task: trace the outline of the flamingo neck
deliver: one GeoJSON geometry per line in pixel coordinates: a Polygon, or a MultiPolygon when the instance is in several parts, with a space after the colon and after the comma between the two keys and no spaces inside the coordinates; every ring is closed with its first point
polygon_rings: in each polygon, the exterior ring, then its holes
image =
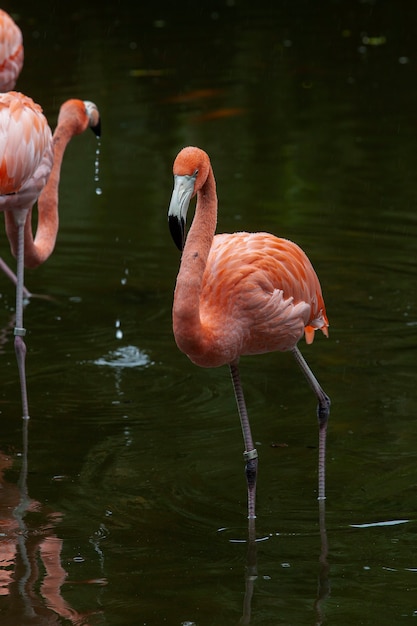
{"type": "Polygon", "coordinates": [[[48,259],[54,249],[59,225],[58,202],[58,192],[61,168],[66,147],[73,136],[80,133],[85,128],[80,129],[80,125],[76,118],[68,112],[64,115],[60,114],[57,126],[53,136],[53,164],[49,178],[38,199],[38,222],[35,239],[33,236],[31,218],[31,209],[25,224],[25,266],[33,269],[48,259]]]}
{"type": "Polygon", "coordinates": [[[192,359],[203,352],[206,338],[206,330],[202,324],[200,316],[200,296],[202,288],[203,277],[216,228],[217,220],[217,200],[215,180],[211,167],[208,177],[204,185],[197,193],[197,202],[194,218],[189,231],[184,248],[174,296],[173,315],[173,325],[175,338],[179,348],[192,359]]]}

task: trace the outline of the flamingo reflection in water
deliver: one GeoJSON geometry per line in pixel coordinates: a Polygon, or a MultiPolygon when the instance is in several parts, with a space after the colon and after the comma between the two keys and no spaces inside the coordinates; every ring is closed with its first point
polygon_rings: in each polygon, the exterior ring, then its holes
{"type": "MultiPolygon", "coordinates": [[[[62,565],[61,556],[64,541],[56,535],[55,528],[63,516],[58,512],[45,512],[42,504],[31,499],[28,494],[27,483],[27,440],[28,420],[23,425],[24,446],[21,471],[18,484],[8,482],[4,475],[12,465],[12,458],[0,450],[0,486],[2,497],[0,503],[0,608],[2,626],[27,623],[34,624],[62,624],[61,617],[74,624],[86,626],[90,623],[89,618],[95,611],[83,614],[75,610],[62,596],[62,586],[75,581],[67,581],[67,573],[62,565]],[[30,522],[26,517],[30,513],[30,522]]],[[[101,586],[107,584],[105,578],[77,582],[101,586]]]]}
{"type": "MultiPolygon", "coordinates": [[[[320,543],[317,591],[313,607],[315,615],[315,625],[320,626],[327,622],[324,605],[330,594],[330,568],[328,560],[329,549],[325,518],[325,500],[323,499],[318,501],[319,507],[319,527],[320,543]]],[[[257,549],[258,541],[263,541],[271,537],[266,537],[256,540],[255,520],[251,519],[249,523],[245,572],[245,589],[243,602],[242,615],[239,621],[239,626],[250,626],[252,615],[252,600],[255,593],[256,583],[258,576],[258,570],[257,549]]],[[[296,541],[297,533],[291,533],[291,535],[296,541]]]]}

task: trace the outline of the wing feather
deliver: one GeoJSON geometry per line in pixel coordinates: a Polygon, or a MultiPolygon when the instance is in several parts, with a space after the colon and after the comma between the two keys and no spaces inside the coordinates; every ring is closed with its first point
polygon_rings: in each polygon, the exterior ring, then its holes
{"type": "Polygon", "coordinates": [[[321,328],[326,335],[328,323],[319,280],[308,258],[299,246],[288,240],[275,237],[267,233],[237,233],[217,235],[214,239],[204,276],[200,302],[201,320],[205,327],[210,327],[214,337],[217,329],[220,340],[225,343],[225,331],[229,331],[231,339],[236,343],[236,336],[240,336],[241,354],[252,354],[275,350],[287,350],[292,348],[305,332],[307,342],[311,343],[314,337],[314,329],[321,328]]]}

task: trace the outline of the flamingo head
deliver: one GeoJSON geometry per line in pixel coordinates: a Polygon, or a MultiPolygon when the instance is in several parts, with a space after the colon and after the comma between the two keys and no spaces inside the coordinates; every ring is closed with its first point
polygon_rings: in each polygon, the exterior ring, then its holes
{"type": "Polygon", "coordinates": [[[99,111],[95,103],[90,101],[84,101],[85,108],[89,122],[89,126],[97,137],[101,137],[101,120],[100,116],[99,111]]]}
{"type": "Polygon", "coordinates": [[[93,102],[76,99],[69,99],[61,105],[58,118],[58,126],[63,124],[69,127],[74,135],[80,134],[90,127],[96,136],[100,138],[101,132],[101,127],[99,110],[93,102]]]}
{"type": "Polygon", "coordinates": [[[179,250],[183,250],[186,238],[185,233],[186,219],[190,201],[195,194],[199,192],[204,185],[208,177],[210,169],[210,163],[208,155],[201,149],[194,147],[188,147],[181,150],[174,162],[173,170],[174,176],[174,187],[169,208],[168,215],[169,226],[172,237],[179,250]]]}

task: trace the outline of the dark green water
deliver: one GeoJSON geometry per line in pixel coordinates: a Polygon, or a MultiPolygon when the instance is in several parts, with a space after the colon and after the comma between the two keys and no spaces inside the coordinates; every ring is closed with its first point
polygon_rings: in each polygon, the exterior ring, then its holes
{"type": "MultiPolygon", "coordinates": [[[[90,98],[100,107],[103,128],[99,184],[94,181],[95,138],[87,133],[72,140],[64,161],[60,191],[60,231],[55,252],[45,265],[25,276],[28,289],[50,298],[33,298],[26,308],[28,389],[30,410],[27,490],[33,502],[23,517],[16,515],[22,466],[23,436],[18,378],[10,323],[14,312],[14,287],[0,276],[0,374],[0,468],[4,469],[0,495],[0,619],[6,625],[40,624],[218,626],[238,625],[246,605],[244,623],[263,626],[311,624],[414,624],[417,614],[417,512],[416,347],[417,55],[414,2],[386,1],[138,3],[122,2],[22,2],[2,5],[17,16],[24,35],[26,60],[17,88],[41,103],[53,128],[60,104],[68,97],[90,98]],[[176,349],[171,330],[171,305],[179,255],[169,235],[166,216],[172,187],[172,163],[181,146],[197,144],[211,155],[219,193],[219,231],[265,230],[296,241],[305,249],[320,276],[331,326],[329,341],[319,335],[312,346],[299,345],[333,402],[328,439],[326,519],[320,522],[317,495],[317,430],[314,399],[290,354],[271,354],[242,360],[241,373],[260,459],[256,555],[257,578],[245,584],[247,553],[246,493],[240,427],[227,368],[202,371],[176,349]]],[[[1,255],[12,264],[5,235],[1,232],[1,255]]]]}

